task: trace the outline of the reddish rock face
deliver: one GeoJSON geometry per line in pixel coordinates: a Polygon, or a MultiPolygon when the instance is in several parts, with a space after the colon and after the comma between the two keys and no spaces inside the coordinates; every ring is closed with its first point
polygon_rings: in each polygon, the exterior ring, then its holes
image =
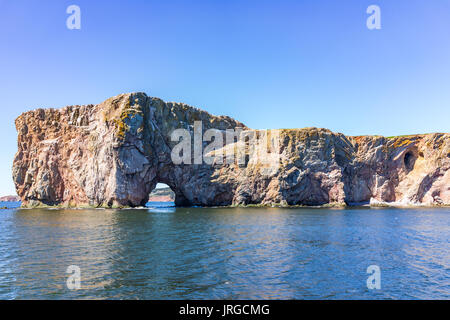
{"type": "MultiPolygon", "coordinates": [[[[39,109],[24,113],[15,120],[18,133],[18,149],[13,166],[13,178],[23,206],[91,206],[98,207],[143,206],[158,182],[168,184],[174,192],[176,204],[210,206],[259,204],[266,205],[310,205],[368,203],[393,203],[401,205],[450,205],[450,135],[441,133],[391,138],[376,136],[350,137],[324,129],[311,128],[283,130],[271,130],[272,154],[264,156],[263,163],[256,161],[259,147],[245,149],[245,163],[221,162],[193,164],[174,164],[170,154],[178,142],[171,141],[171,134],[176,129],[184,128],[195,137],[194,122],[201,121],[204,130],[215,129],[225,137],[227,130],[241,128],[247,133],[260,135],[261,131],[249,129],[242,124],[228,117],[218,117],[181,103],[167,103],[142,93],[131,93],[113,97],[98,105],[71,106],[60,109],[39,109]]],[[[239,146],[239,142],[225,142],[224,147],[213,152],[225,154],[239,146]]]]}

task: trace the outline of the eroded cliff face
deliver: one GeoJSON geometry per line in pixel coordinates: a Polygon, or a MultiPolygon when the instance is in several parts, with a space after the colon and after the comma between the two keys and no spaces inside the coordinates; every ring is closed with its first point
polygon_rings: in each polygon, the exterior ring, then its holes
{"type": "MultiPolygon", "coordinates": [[[[265,154],[263,163],[257,160],[258,148],[245,148],[245,162],[216,161],[211,164],[174,164],[170,153],[179,142],[170,139],[174,129],[185,129],[195,136],[194,122],[201,121],[204,130],[215,129],[225,136],[227,130],[240,129],[249,134],[262,135],[262,131],[249,129],[243,124],[228,117],[218,117],[181,103],[167,103],[142,93],[121,94],[97,105],[71,106],[60,109],[39,109],[24,113],[15,120],[18,133],[18,149],[13,166],[13,178],[23,206],[85,206],[104,207],[143,206],[157,183],[167,183],[175,193],[177,205],[215,206],[260,204],[265,205],[308,205],[373,203],[393,203],[401,205],[450,205],[450,135],[441,133],[388,138],[377,136],[350,137],[324,129],[311,128],[282,130],[271,130],[267,140],[273,142],[269,154],[265,154]]],[[[227,142],[224,147],[208,154],[226,153],[239,146],[239,141],[227,142]]]]}

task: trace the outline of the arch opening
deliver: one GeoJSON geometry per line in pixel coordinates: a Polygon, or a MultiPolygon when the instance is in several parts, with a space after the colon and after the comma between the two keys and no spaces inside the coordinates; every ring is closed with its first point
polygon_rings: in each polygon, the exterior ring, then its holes
{"type": "Polygon", "coordinates": [[[146,206],[156,206],[154,205],[161,206],[174,206],[175,204],[175,193],[172,189],[171,187],[164,183],[157,183],[155,187],[151,192],[148,199],[146,206]]]}

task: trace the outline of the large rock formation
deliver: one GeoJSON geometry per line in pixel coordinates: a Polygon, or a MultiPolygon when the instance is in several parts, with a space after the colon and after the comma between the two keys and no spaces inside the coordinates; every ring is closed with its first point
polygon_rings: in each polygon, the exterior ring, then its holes
{"type": "Polygon", "coordinates": [[[227,130],[241,128],[245,133],[263,137],[264,131],[250,129],[229,117],[218,117],[181,103],[167,103],[142,93],[121,94],[97,105],[71,106],[60,109],[39,109],[24,113],[15,120],[18,133],[18,149],[13,166],[13,178],[23,206],[39,206],[43,205],[112,207],[129,206],[143,206],[157,183],[166,183],[175,192],[177,205],[191,205],[210,206],[259,204],[266,205],[308,205],[374,203],[393,203],[407,205],[450,205],[450,134],[439,133],[389,138],[378,136],[350,137],[324,129],[313,128],[273,130],[265,136],[270,146],[262,162],[258,160],[260,145],[253,147],[244,141],[228,141],[222,148],[205,154],[213,156],[235,150],[244,143],[244,162],[214,161],[211,165],[203,162],[196,164],[174,164],[170,154],[179,141],[172,141],[171,136],[174,129],[184,128],[194,136],[194,121],[201,121],[204,131],[214,129],[225,137],[227,130]]]}

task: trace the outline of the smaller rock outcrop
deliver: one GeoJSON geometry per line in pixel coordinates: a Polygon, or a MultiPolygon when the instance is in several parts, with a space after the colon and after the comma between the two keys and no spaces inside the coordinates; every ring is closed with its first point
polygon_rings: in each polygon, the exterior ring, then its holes
{"type": "Polygon", "coordinates": [[[148,202],[174,202],[175,200],[175,194],[170,188],[166,187],[164,188],[158,188],[153,190],[150,194],[148,202]]]}
{"type": "Polygon", "coordinates": [[[19,196],[9,195],[8,196],[4,196],[0,197],[0,202],[17,202],[21,201],[20,197],[19,196]]]}

